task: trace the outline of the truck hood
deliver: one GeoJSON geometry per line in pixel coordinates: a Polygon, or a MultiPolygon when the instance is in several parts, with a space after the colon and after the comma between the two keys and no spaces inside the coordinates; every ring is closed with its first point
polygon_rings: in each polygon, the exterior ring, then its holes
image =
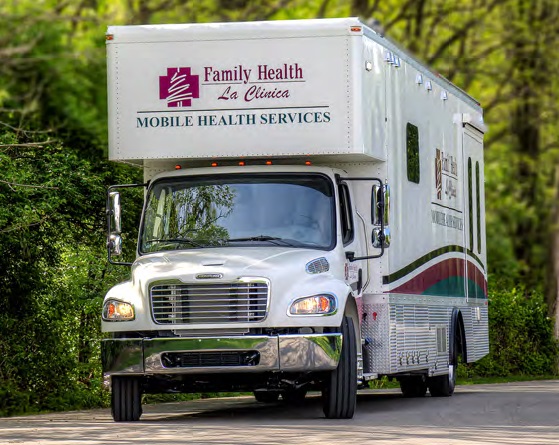
{"type": "Polygon", "coordinates": [[[322,257],[328,257],[329,252],[320,250],[287,248],[281,247],[232,247],[228,248],[211,248],[200,250],[161,252],[144,256],[136,260],[132,269],[132,283],[143,288],[151,281],[177,279],[184,282],[194,282],[199,280],[195,277],[200,274],[221,274],[224,280],[234,280],[243,276],[263,277],[271,279],[279,273],[283,275],[291,271],[304,272],[306,264],[311,260],[322,257]]]}

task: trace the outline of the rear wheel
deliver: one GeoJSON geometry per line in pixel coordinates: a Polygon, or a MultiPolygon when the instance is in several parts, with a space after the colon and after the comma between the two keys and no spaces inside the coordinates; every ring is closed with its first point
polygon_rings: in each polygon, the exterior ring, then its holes
{"type": "Polygon", "coordinates": [[[456,373],[458,362],[458,346],[457,337],[452,338],[454,342],[449,359],[449,373],[446,375],[442,375],[429,378],[428,385],[431,396],[436,397],[449,397],[453,395],[456,384],[456,373]]]}
{"type": "Polygon", "coordinates": [[[256,400],[261,403],[273,403],[278,401],[279,396],[279,392],[275,391],[258,390],[253,393],[256,400]]]}
{"type": "Polygon", "coordinates": [[[142,413],[141,396],[142,393],[139,379],[134,377],[114,376],[111,379],[112,392],[111,397],[112,415],[114,420],[118,422],[123,421],[138,421],[142,413]]]}
{"type": "Polygon", "coordinates": [[[401,390],[404,397],[409,398],[424,397],[427,391],[427,383],[423,376],[412,376],[408,377],[402,377],[399,381],[401,390]]]}
{"type": "Polygon", "coordinates": [[[357,387],[357,344],[353,320],[349,317],[345,316],[343,320],[341,329],[343,337],[341,356],[338,366],[326,379],[322,392],[324,414],[327,418],[340,419],[352,418],[355,411],[357,387]]]}

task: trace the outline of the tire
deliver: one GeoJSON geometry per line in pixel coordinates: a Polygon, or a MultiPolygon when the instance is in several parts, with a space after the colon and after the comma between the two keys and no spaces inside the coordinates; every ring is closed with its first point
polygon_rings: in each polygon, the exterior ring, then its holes
{"type": "Polygon", "coordinates": [[[279,392],[275,391],[270,391],[262,390],[260,391],[254,391],[253,393],[256,400],[261,403],[273,403],[278,401],[279,397],[279,392]]]}
{"type": "Polygon", "coordinates": [[[349,317],[345,316],[343,320],[341,330],[343,337],[341,356],[337,368],[329,374],[324,383],[322,391],[323,410],[326,418],[333,419],[348,419],[353,417],[355,411],[357,387],[357,344],[353,320],[349,317]]]}
{"type": "Polygon", "coordinates": [[[123,422],[138,421],[142,413],[141,397],[142,393],[139,379],[133,377],[113,376],[111,380],[112,387],[111,398],[112,415],[115,422],[123,422]]]}
{"type": "Polygon", "coordinates": [[[304,389],[298,388],[300,389],[290,389],[282,392],[282,399],[285,403],[293,405],[302,404],[305,399],[308,390],[304,389]]]}
{"type": "Polygon", "coordinates": [[[449,358],[449,372],[448,374],[432,377],[428,381],[429,391],[432,397],[449,397],[453,395],[456,384],[456,373],[458,362],[458,353],[457,355],[458,345],[456,337],[453,338],[454,343],[451,349],[451,355],[449,358]]]}
{"type": "Polygon", "coordinates": [[[427,391],[427,383],[423,376],[413,376],[411,377],[403,377],[399,380],[400,386],[403,396],[407,398],[411,398],[424,397],[427,391]]]}

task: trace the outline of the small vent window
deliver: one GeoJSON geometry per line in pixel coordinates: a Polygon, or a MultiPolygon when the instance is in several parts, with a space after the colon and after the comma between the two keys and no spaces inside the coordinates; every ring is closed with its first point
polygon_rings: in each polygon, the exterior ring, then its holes
{"type": "Polygon", "coordinates": [[[406,127],[406,142],[407,164],[407,177],[410,182],[419,184],[420,180],[420,168],[419,145],[419,136],[418,127],[412,124],[408,123],[406,127]]]}
{"type": "Polygon", "coordinates": [[[339,188],[340,208],[341,225],[343,241],[343,245],[347,245],[353,241],[354,235],[352,212],[350,198],[349,194],[349,190],[346,184],[342,184],[339,188]]]}
{"type": "Polygon", "coordinates": [[[437,338],[437,350],[438,354],[445,353],[447,352],[447,345],[446,341],[447,337],[447,331],[446,327],[442,326],[438,326],[436,330],[437,338]]]}

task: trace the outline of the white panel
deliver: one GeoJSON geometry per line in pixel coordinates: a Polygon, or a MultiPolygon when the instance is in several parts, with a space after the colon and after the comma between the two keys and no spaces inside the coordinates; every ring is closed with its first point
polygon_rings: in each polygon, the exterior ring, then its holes
{"type": "Polygon", "coordinates": [[[110,158],[117,160],[156,159],[183,159],[221,157],[294,156],[341,154],[366,159],[368,148],[359,140],[355,144],[352,123],[360,109],[352,106],[352,99],[361,89],[354,90],[349,79],[359,80],[362,72],[351,73],[352,60],[351,39],[356,39],[352,47],[360,46],[363,36],[357,35],[313,38],[269,39],[120,43],[108,42],[109,65],[110,127],[110,158]],[[178,93],[184,87],[182,100],[173,102],[166,98],[176,83],[178,93]]]}

